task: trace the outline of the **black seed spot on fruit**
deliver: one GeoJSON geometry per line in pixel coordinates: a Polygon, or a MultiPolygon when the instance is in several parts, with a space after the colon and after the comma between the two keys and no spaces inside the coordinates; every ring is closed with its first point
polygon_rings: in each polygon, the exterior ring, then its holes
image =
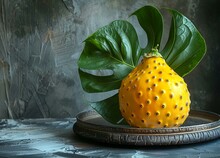
{"type": "Polygon", "coordinates": [[[182,98],[184,97],[180,96],[180,100],[182,100],[182,98]]]}
{"type": "Polygon", "coordinates": [[[181,81],[179,82],[182,84],[185,82],[181,81]]]}
{"type": "Polygon", "coordinates": [[[149,87],[146,89],[149,91],[152,89],[149,87]]]}
{"type": "Polygon", "coordinates": [[[125,113],[125,110],[123,108],[122,112],[125,113]]]}
{"type": "Polygon", "coordinates": [[[126,87],[128,88],[125,90],[129,91],[130,89],[130,87],[126,87]]]}
{"type": "Polygon", "coordinates": [[[151,66],[147,65],[146,68],[149,68],[151,66]]]}
{"type": "Polygon", "coordinates": [[[127,108],[129,106],[128,102],[127,104],[126,102],[127,108]]]}
{"type": "Polygon", "coordinates": [[[162,63],[163,67],[165,64],[166,63],[162,63]]]}
{"type": "Polygon", "coordinates": [[[157,76],[152,76],[152,79],[155,79],[156,77],[157,76]]]}
{"type": "Polygon", "coordinates": [[[187,101],[186,104],[187,107],[189,105],[187,101]]]}
{"type": "Polygon", "coordinates": [[[151,79],[146,79],[147,84],[150,80],[151,79]]]}
{"type": "Polygon", "coordinates": [[[158,81],[161,82],[162,80],[162,78],[159,78],[158,81]]]}
{"type": "Polygon", "coordinates": [[[175,83],[175,86],[178,86],[178,83],[175,83]]]}
{"type": "Polygon", "coordinates": [[[165,103],[164,105],[163,103],[161,107],[164,109],[166,107],[165,103]]]}
{"type": "Polygon", "coordinates": [[[154,99],[156,101],[160,98],[157,96],[155,96],[154,99]]]}
{"type": "Polygon", "coordinates": [[[184,114],[182,117],[182,120],[185,116],[184,114]]]}
{"type": "Polygon", "coordinates": [[[168,112],[166,115],[166,117],[172,116],[170,115],[172,114],[168,112]]]}
{"type": "Polygon", "coordinates": [[[141,122],[144,123],[145,122],[142,118],[141,122]]]}
{"type": "Polygon", "coordinates": [[[142,108],[145,106],[142,104],[139,105],[141,109],[142,108]]]}
{"type": "Polygon", "coordinates": [[[156,60],[152,61],[155,63],[156,63],[156,60]]]}
{"type": "Polygon", "coordinates": [[[165,90],[161,90],[161,94],[164,94],[165,92],[165,90]]]}
{"type": "Polygon", "coordinates": [[[153,87],[156,87],[157,85],[158,84],[153,84],[153,87]]]}
{"type": "Polygon", "coordinates": [[[134,117],[134,114],[131,114],[132,117],[134,117]]]}
{"type": "Polygon", "coordinates": [[[159,65],[161,65],[160,61],[158,64],[159,65]]]}
{"type": "Polygon", "coordinates": [[[156,111],[155,114],[157,116],[161,113],[158,111],[156,111]]]}
{"type": "Polygon", "coordinates": [[[153,72],[149,71],[148,74],[151,74],[153,72]]]}
{"type": "Polygon", "coordinates": [[[174,96],[173,94],[170,94],[170,95],[171,100],[174,96]]]}
{"type": "Polygon", "coordinates": [[[174,124],[174,126],[178,126],[178,124],[174,124]]]}
{"type": "Polygon", "coordinates": [[[169,82],[169,80],[167,79],[164,81],[169,82]]]}
{"type": "Polygon", "coordinates": [[[150,112],[147,112],[146,115],[149,116],[150,116],[150,112]]]}
{"type": "Polygon", "coordinates": [[[168,74],[172,76],[174,74],[170,73],[168,74]]]}
{"type": "Polygon", "coordinates": [[[138,81],[140,78],[141,77],[138,77],[134,80],[138,81]]]}
{"type": "Polygon", "coordinates": [[[131,84],[133,80],[130,80],[129,83],[131,84]]]}
{"type": "Polygon", "coordinates": [[[175,120],[178,120],[179,118],[180,117],[176,117],[175,120]]]}
{"type": "Polygon", "coordinates": [[[183,107],[180,107],[181,112],[183,109],[183,107]]]}
{"type": "Polygon", "coordinates": [[[157,72],[160,74],[162,74],[162,71],[157,72]]]}
{"type": "Polygon", "coordinates": [[[138,92],[138,97],[141,97],[142,96],[142,92],[138,92]]]}
{"type": "Polygon", "coordinates": [[[148,104],[152,103],[150,102],[152,101],[148,99],[146,102],[148,104]]]}
{"type": "Polygon", "coordinates": [[[157,66],[154,66],[154,69],[157,69],[157,66]]]}
{"type": "Polygon", "coordinates": [[[177,109],[178,105],[175,105],[174,108],[177,109]]]}
{"type": "Polygon", "coordinates": [[[158,124],[161,124],[161,121],[158,121],[158,124]]]}
{"type": "Polygon", "coordinates": [[[168,126],[166,123],[163,127],[164,127],[164,128],[168,126]]]}

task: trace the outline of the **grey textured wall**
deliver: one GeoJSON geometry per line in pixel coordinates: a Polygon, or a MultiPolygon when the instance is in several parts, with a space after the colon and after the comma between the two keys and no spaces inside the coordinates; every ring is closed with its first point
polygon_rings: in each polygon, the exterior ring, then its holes
{"type": "MultiPolygon", "coordinates": [[[[208,49],[207,54],[201,63],[186,79],[192,95],[192,108],[197,109],[211,110],[220,113],[220,83],[220,66],[219,61],[220,57],[219,46],[220,41],[219,37],[220,31],[219,0],[211,0],[207,1],[203,0],[177,0],[179,1],[169,0],[165,1],[161,0],[15,0],[0,0],[0,118],[25,118],[48,117],[71,117],[83,110],[88,109],[86,99],[91,99],[92,96],[85,94],[81,88],[76,64],[83,47],[83,40],[98,28],[107,24],[113,20],[120,19],[127,19],[128,15],[137,9],[145,5],[149,4],[161,7],[170,7],[179,10],[192,20],[204,36],[207,42],[208,49]]],[[[138,30],[141,42],[144,43],[144,35],[138,30]]],[[[165,39],[168,31],[168,25],[165,25],[165,39]]],[[[130,18],[130,22],[136,23],[135,19],[130,18]]],[[[166,13],[166,22],[170,18],[166,13]]]]}

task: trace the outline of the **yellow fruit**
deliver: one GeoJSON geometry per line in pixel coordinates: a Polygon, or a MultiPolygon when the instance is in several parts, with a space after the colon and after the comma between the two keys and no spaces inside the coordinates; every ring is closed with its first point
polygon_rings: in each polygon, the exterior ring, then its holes
{"type": "Polygon", "coordinates": [[[147,127],[148,128],[177,127],[183,124],[189,114],[190,108],[190,94],[188,90],[187,85],[184,81],[184,79],[177,74],[173,69],[168,66],[163,58],[157,55],[153,56],[144,57],[142,61],[127,77],[123,79],[121,86],[119,90],[119,104],[122,115],[127,122],[131,126],[143,128],[147,127]]]}

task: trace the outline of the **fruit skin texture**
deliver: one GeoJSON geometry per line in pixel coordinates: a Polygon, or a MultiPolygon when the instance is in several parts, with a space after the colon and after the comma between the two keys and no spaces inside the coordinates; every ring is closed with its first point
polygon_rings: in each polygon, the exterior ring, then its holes
{"type": "Polygon", "coordinates": [[[167,65],[165,61],[162,57],[157,57],[154,56],[150,57],[144,57],[141,62],[127,77],[122,80],[121,86],[119,90],[119,105],[121,113],[124,118],[128,124],[134,127],[147,128],[177,127],[183,124],[189,114],[190,108],[190,94],[188,90],[187,85],[184,81],[184,79],[177,74],[174,70],[167,65]]]}

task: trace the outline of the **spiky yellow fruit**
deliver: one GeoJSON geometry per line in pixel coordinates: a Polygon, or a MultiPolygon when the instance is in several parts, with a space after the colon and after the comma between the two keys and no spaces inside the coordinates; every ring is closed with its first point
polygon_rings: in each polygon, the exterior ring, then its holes
{"type": "Polygon", "coordinates": [[[121,86],[119,90],[119,100],[120,110],[124,118],[130,126],[145,128],[143,127],[152,128],[172,127],[176,126],[177,127],[183,124],[189,114],[190,108],[190,94],[188,90],[187,85],[184,81],[184,79],[177,74],[173,69],[169,67],[163,58],[158,56],[153,56],[149,57],[144,57],[142,61],[127,77],[123,79],[121,86]]]}

